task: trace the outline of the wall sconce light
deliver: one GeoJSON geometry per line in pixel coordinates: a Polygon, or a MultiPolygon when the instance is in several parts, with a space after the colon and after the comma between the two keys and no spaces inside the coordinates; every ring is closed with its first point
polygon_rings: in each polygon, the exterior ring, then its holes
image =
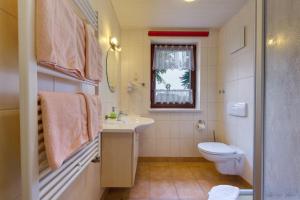
{"type": "Polygon", "coordinates": [[[111,50],[120,52],[122,50],[120,44],[119,46],[119,42],[117,38],[116,37],[112,37],[110,40],[110,48],[111,50]]]}

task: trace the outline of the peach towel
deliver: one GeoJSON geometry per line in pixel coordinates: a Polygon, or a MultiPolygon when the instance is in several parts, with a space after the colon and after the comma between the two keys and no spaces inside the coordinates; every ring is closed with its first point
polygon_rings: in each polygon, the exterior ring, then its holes
{"type": "Polygon", "coordinates": [[[84,23],[76,14],[73,10],[68,0],[36,0],[36,40],[37,60],[40,65],[52,68],[80,79],[84,80],[85,74],[84,68],[85,66],[85,38],[84,23]]]}
{"type": "Polygon", "coordinates": [[[86,67],[85,71],[86,75],[86,78],[93,81],[100,82],[102,79],[103,68],[102,63],[102,52],[98,41],[95,35],[95,31],[89,24],[85,24],[86,45],[86,67]]]}
{"type": "Polygon", "coordinates": [[[90,141],[94,140],[95,138],[101,130],[100,122],[99,117],[100,115],[99,110],[101,105],[98,100],[98,98],[97,96],[84,93],[79,93],[85,96],[87,114],[88,124],[88,132],[90,141]]]}
{"type": "Polygon", "coordinates": [[[42,119],[43,123],[44,139],[49,166],[52,169],[56,169],[61,166],[64,160],[65,160],[74,153],[79,150],[82,145],[86,144],[89,140],[87,114],[85,96],[78,94],[61,93],[53,92],[40,92],[39,95],[41,102],[42,119]]]}

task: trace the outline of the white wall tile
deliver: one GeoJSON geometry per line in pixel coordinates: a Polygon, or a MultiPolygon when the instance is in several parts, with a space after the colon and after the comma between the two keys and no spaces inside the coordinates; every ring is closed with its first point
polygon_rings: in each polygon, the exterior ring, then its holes
{"type": "Polygon", "coordinates": [[[180,140],[182,139],[178,138],[171,138],[170,141],[170,155],[168,156],[173,157],[180,157],[180,140]]]}
{"type": "Polygon", "coordinates": [[[195,148],[197,148],[194,144],[194,139],[192,138],[182,138],[180,141],[180,156],[183,157],[192,157],[194,156],[195,148]]]}
{"type": "MultiPolygon", "coordinates": [[[[122,53],[122,69],[120,100],[123,111],[128,109],[128,113],[140,114],[144,116],[152,117],[155,121],[154,128],[144,129],[145,134],[142,138],[141,151],[141,156],[181,156],[182,148],[185,156],[201,156],[195,153],[195,148],[191,147],[183,148],[182,139],[187,139],[186,145],[194,146],[194,123],[201,119],[206,121],[208,114],[208,106],[207,102],[208,98],[208,72],[210,75],[210,85],[217,85],[217,72],[216,68],[217,60],[217,46],[218,30],[212,30],[212,34],[207,38],[199,38],[199,44],[200,48],[197,52],[201,55],[197,55],[200,68],[200,105],[201,113],[152,113],[148,111],[150,104],[150,89],[149,85],[150,79],[150,40],[145,29],[124,29],[122,32],[122,41],[125,46],[122,53]],[[127,87],[128,81],[132,81],[136,77],[140,83],[142,81],[146,83],[146,87],[140,87],[131,93],[127,93],[127,87]],[[151,150],[154,144],[156,151],[151,150]],[[208,67],[211,68],[209,72],[208,67]],[[161,138],[163,142],[160,142],[161,138]],[[166,146],[161,145],[166,144],[166,146]]],[[[215,96],[216,86],[211,86],[210,89],[215,92],[210,92],[210,98],[212,104],[215,100],[215,96]]]]}
{"type": "Polygon", "coordinates": [[[209,47],[208,50],[208,66],[216,66],[217,64],[217,55],[218,57],[217,50],[219,50],[215,47],[209,47]]]}
{"type": "Polygon", "coordinates": [[[200,59],[201,68],[206,67],[204,66],[208,66],[208,48],[206,47],[201,47],[201,49],[199,50],[201,54],[200,59]]]}
{"type": "Polygon", "coordinates": [[[171,125],[170,121],[156,121],[155,124],[155,134],[156,138],[170,138],[170,123],[171,125]]]}
{"type": "Polygon", "coordinates": [[[194,157],[196,157],[201,156],[201,152],[200,154],[198,147],[198,144],[202,142],[207,142],[201,138],[195,138],[194,141],[193,147],[194,145],[193,151],[194,157]]]}
{"type": "Polygon", "coordinates": [[[208,102],[208,120],[218,120],[217,109],[217,104],[215,103],[208,102]]]}
{"type": "Polygon", "coordinates": [[[208,87],[207,98],[208,102],[217,102],[219,98],[219,93],[218,88],[216,83],[208,85],[208,87]]]}
{"type": "Polygon", "coordinates": [[[156,138],[155,143],[155,149],[156,153],[155,155],[159,157],[168,157],[170,154],[170,144],[171,140],[168,138],[156,138]]]}
{"type": "Polygon", "coordinates": [[[208,46],[211,47],[217,47],[218,45],[218,31],[216,30],[211,30],[210,33],[210,37],[208,39],[208,46]]]}
{"type": "Polygon", "coordinates": [[[142,133],[140,134],[140,138],[146,139],[149,138],[155,138],[155,131],[156,129],[155,124],[151,124],[153,125],[148,126],[141,131],[142,133]]]}
{"type": "Polygon", "coordinates": [[[170,119],[170,113],[162,113],[164,112],[160,113],[156,112],[158,113],[151,113],[151,116],[153,116],[155,120],[160,121],[169,121],[170,119]]]}
{"type": "Polygon", "coordinates": [[[170,116],[169,120],[175,120],[179,121],[177,120],[185,121],[189,121],[193,120],[193,113],[186,112],[188,113],[183,112],[181,113],[170,113],[169,116],[170,116]]]}
{"type": "Polygon", "coordinates": [[[209,86],[210,84],[214,84],[217,83],[217,67],[215,66],[211,67],[208,67],[208,82],[209,86]]]}
{"type": "Polygon", "coordinates": [[[193,129],[194,129],[193,122],[194,121],[184,121],[180,123],[180,138],[193,138],[194,134],[193,129]]]}
{"type": "Polygon", "coordinates": [[[180,133],[181,135],[180,128],[180,122],[182,121],[171,121],[170,124],[170,138],[180,138],[180,133]]]}
{"type": "Polygon", "coordinates": [[[249,104],[254,102],[254,78],[252,75],[252,77],[244,79],[242,79],[239,81],[238,90],[238,101],[245,102],[249,104]]]}
{"type": "Polygon", "coordinates": [[[247,181],[252,182],[253,164],[253,152],[254,118],[253,114],[254,110],[254,76],[255,62],[254,58],[255,54],[254,44],[255,42],[254,21],[250,20],[251,18],[255,18],[255,6],[249,0],[248,3],[228,22],[221,28],[219,36],[219,63],[220,67],[216,68],[219,70],[218,75],[222,80],[221,84],[225,89],[225,93],[218,106],[218,138],[225,142],[236,146],[242,149],[245,153],[245,166],[242,175],[247,181]],[[232,42],[235,38],[231,37],[231,31],[235,30],[234,26],[246,25],[246,47],[235,53],[231,54],[229,50],[232,42]],[[249,116],[244,118],[234,117],[227,114],[227,105],[235,102],[244,102],[248,103],[249,116]]]}
{"type": "Polygon", "coordinates": [[[255,72],[255,68],[253,67],[255,64],[255,56],[253,55],[251,55],[251,49],[245,51],[239,56],[238,63],[238,78],[240,79],[242,78],[253,77],[255,72]]]}
{"type": "Polygon", "coordinates": [[[139,152],[140,156],[149,157],[156,156],[155,147],[155,138],[142,138],[140,139],[139,148],[139,152]]]}
{"type": "Polygon", "coordinates": [[[205,67],[204,65],[201,69],[201,70],[200,74],[201,72],[200,76],[201,86],[203,85],[207,85],[208,83],[208,69],[206,64],[205,67]]]}

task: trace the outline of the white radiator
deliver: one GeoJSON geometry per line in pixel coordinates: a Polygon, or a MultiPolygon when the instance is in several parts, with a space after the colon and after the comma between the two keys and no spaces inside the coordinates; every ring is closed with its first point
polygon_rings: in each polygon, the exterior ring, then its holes
{"type": "MultiPolygon", "coordinates": [[[[69,81],[68,85],[74,83],[77,85],[80,84],[81,90],[89,89],[94,89],[97,96],[99,92],[99,85],[88,81],[80,80],[68,75],[54,70],[46,69],[37,65],[35,53],[35,0],[19,0],[19,46],[19,58],[20,72],[20,120],[21,126],[20,130],[21,142],[21,161],[22,183],[22,199],[27,200],[56,200],[66,189],[91,162],[95,157],[99,161],[100,149],[100,135],[93,141],[84,146],[75,154],[65,161],[59,169],[53,171],[49,169],[45,148],[41,112],[40,108],[37,104],[37,99],[39,87],[39,74],[47,75],[54,78],[57,78],[69,81]]],[[[96,32],[98,32],[98,14],[91,6],[88,0],[70,0],[82,18],[93,26],[96,32]]]]}
{"type": "Polygon", "coordinates": [[[45,147],[44,141],[42,119],[41,112],[40,101],[38,101],[38,143],[39,165],[39,198],[42,200],[54,200],[58,198],[64,191],[73,181],[87,166],[92,160],[98,157],[100,145],[99,135],[95,140],[84,146],[74,155],[63,163],[63,165],[58,169],[54,171],[51,171],[48,165],[47,157],[45,147]]]}

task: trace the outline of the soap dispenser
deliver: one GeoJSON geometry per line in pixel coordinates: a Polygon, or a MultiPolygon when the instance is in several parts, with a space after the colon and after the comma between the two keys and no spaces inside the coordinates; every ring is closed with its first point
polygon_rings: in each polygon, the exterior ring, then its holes
{"type": "Polygon", "coordinates": [[[115,109],[114,105],[112,108],[112,112],[110,113],[110,117],[108,118],[112,119],[116,119],[117,118],[117,114],[115,110],[115,109]]]}

